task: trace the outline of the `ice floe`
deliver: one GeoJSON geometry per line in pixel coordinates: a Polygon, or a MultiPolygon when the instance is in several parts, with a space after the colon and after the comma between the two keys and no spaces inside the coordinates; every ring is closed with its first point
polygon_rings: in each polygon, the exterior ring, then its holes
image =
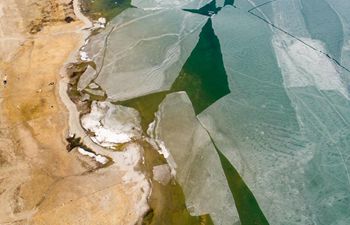
{"type": "Polygon", "coordinates": [[[153,173],[153,179],[158,182],[164,185],[167,185],[170,181],[172,177],[171,174],[171,170],[168,164],[164,164],[162,165],[154,166],[152,171],[153,173]]]}
{"type": "Polygon", "coordinates": [[[91,152],[87,151],[80,147],[78,147],[78,152],[83,155],[86,156],[87,156],[94,159],[98,162],[102,164],[106,164],[109,161],[108,158],[105,157],[100,155],[97,155],[91,152]]]}

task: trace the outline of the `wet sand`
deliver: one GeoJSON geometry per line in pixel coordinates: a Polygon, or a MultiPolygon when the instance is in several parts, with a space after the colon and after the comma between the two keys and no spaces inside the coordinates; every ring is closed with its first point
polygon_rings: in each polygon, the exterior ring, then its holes
{"type": "Polygon", "coordinates": [[[61,79],[64,74],[63,66],[74,59],[77,51],[84,41],[85,35],[82,29],[85,25],[73,14],[73,4],[68,0],[30,0],[24,1],[11,0],[0,3],[0,71],[1,81],[6,77],[7,81],[6,86],[1,82],[0,93],[0,224],[135,224],[146,210],[144,201],[147,190],[144,190],[146,185],[140,176],[133,182],[126,183],[122,178],[129,172],[115,164],[106,168],[101,167],[98,163],[74,151],[70,152],[66,150],[66,137],[68,133],[69,112],[61,101],[59,92],[61,79]],[[69,23],[65,22],[69,17],[75,20],[69,23]]]}

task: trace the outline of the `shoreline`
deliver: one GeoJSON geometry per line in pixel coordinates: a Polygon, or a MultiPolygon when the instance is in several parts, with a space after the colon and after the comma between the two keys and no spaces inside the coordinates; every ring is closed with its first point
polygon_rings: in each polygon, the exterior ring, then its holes
{"type": "MultiPolygon", "coordinates": [[[[46,23],[34,34],[29,34],[26,27],[15,31],[14,35],[25,36],[25,40],[17,46],[14,43],[9,61],[1,63],[0,68],[2,72],[8,76],[8,83],[0,87],[0,169],[0,224],[46,224],[57,225],[82,223],[87,224],[128,224],[132,225],[140,221],[148,210],[147,198],[150,191],[149,184],[143,173],[135,170],[141,159],[141,151],[136,145],[128,145],[124,153],[113,152],[102,148],[93,143],[80,126],[79,117],[74,104],[68,97],[65,91],[69,80],[67,72],[68,67],[77,62],[79,51],[90,34],[89,27],[93,24],[79,11],[79,0],[74,0],[72,4],[77,19],[71,22],[65,22],[65,10],[70,7],[70,1],[62,0],[56,0],[57,4],[48,9],[54,12],[46,12],[50,20],[46,23]],[[67,152],[66,147],[67,143],[65,139],[69,131],[81,134],[84,139],[84,144],[88,142],[99,155],[104,155],[118,163],[103,167],[99,162],[78,150],[67,152]],[[96,205],[100,205],[101,209],[95,209],[96,205]],[[89,215],[82,219],[81,214],[89,215]]],[[[41,21],[43,17],[39,8],[51,3],[46,0],[39,0],[39,4],[31,5],[35,10],[21,4],[17,5],[15,0],[11,0],[7,5],[12,11],[6,11],[7,18],[22,22],[28,15],[41,21]],[[16,6],[28,14],[10,18],[17,9],[16,6]]],[[[0,30],[11,30],[6,24],[6,19],[4,24],[0,24],[0,30]]],[[[6,48],[3,53],[0,47],[0,55],[10,55],[6,48]]],[[[0,10],[5,6],[0,3],[0,10]]]]}

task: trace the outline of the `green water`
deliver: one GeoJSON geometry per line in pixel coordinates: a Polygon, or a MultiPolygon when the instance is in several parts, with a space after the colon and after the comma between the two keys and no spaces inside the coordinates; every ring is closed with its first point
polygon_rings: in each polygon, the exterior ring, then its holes
{"type": "Polygon", "coordinates": [[[126,9],[132,7],[131,4],[131,0],[117,0],[119,1],[113,0],[81,0],[81,4],[83,9],[83,12],[92,18],[95,19],[102,17],[106,18],[108,21],[112,19],[126,9]]]}

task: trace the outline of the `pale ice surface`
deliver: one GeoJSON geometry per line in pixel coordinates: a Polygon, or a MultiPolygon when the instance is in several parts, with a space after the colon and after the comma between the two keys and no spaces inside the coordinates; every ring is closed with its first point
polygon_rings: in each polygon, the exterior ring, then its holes
{"type": "Polygon", "coordinates": [[[169,89],[176,78],[189,55],[198,41],[198,35],[207,19],[206,17],[194,14],[177,9],[170,9],[150,11],[145,11],[141,9],[128,9],[110,22],[109,26],[103,34],[90,41],[86,48],[89,52],[96,65],[98,76],[95,80],[106,92],[110,100],[123,100],[169,89]],[[100,42],[106,41],[102,47],[100,42]],[[95,46],[95,42],[99,43],[95,46]]]}
{"type": "Polygon", "coordinates": [[[77,88],[79,91],[85,89],[91,82],[96,76],[96,70],[92,67],[89,65],[88,65],[86,70],[85,71],[80,77],[78,83],[77,88]]]}
{"type": "Polygon", "coordinates": [[[108,162],[108,158],[107,158],[103,156],[94,154],[94,153],[87,151],[80,147],[78,147],[78,152],[81,154],[89,157],[92,158],[98,162],[102,164],[106,164],[108,162]]]}
{"type": "MultiPolygon", "coordinates": [[[[344,83],[344,74],[342,69],[320,51],[327,53],[326,44],[311,37],[301,12],[300,1],[274,1],[274,2],[255,12],[292,34],[294,38],[269,26],[263,21],[252,15],[230,7],[224,8],[213,20],[214,29],[220,41],[224,62],[228,77],[231,93],[219,100],[197,117],[209,132],[218,147],[236,168],[254,194],[270,224],[305,225],[342,225],[349,224],[350,188],[349,170],[350,164],[350,107],[347,87],[344,83]],[[305,43],[318,50],[307,47],[305,43]],[[227,21],[236,21],[228,25],[227,21]],[[306,42],[301,43],[296,38],[306,42]]],[[[244,3],[240,4],[247,9],[254,7],[244,3]]]]}
{"type": "Polygon", "coordinates": [[[200,215],[209,213],[215,224],[222,225],[231,225],[239,220],[232,195],[228,186],[218,155],[210,138],[197,119],[190,100],[185,92],[180,92],[169,94],[160,105],[159,112],[156,123],[154,133],[157,139],[162,140],[172,156],[176,165],[176,178],[183,189],[186,199],[186,204],[192,215],[200,215]]]}
{"type": "MultiPolygon", "coordinates": [[[[343,65],[348,68],[350,68],[350,12],[350,1],[344,0],[326,0],[326,1],[330,6],[337,14],[339,17],[342,24],[343,31],[344,33],[342,46],[341,51],[341,56],[340,60],[343,65]]],[[[342,73],[344,77],[346,77],[348,87],[350,84],[350,73],[347,71],[342,70],[342,73]]]]}
{"type": "Polygon", "coordinates": [[[141,133],[140,118],[139,113],[134,109],[122,106],[112,104],[108,102],[98,102],[94,101],[91,106],[91,112],[87,114],[82,116],[81,121],[83,128],[93,134],[91,138],[93,141],[104,147],[108,147],[112,148],[119,143],[125,143],[130,141],[141,137],[141,133]]]}

